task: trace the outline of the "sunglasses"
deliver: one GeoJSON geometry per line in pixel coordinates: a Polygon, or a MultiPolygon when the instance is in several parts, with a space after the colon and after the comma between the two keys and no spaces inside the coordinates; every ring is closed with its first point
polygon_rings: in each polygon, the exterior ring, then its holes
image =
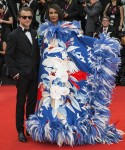
{"type": "Polygon", "coordinates": [[[109,22],[109,20],[101,20],[104,22],[109,22]]]}
{"type": "Polygon", "coordinates": [[[19,16],[24,19],[29,19],[30,20],[34,17],[30,16],[19,16]]]}

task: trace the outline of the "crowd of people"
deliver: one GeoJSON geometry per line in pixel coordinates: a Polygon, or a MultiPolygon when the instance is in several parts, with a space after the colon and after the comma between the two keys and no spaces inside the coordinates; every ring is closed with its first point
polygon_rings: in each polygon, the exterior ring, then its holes
{"type": "Polygon", "coordinates": [[[22,142],[27,142],[27,139],[25,135],[24,116],[26,113],[26,135],[31,137],[36,141],[45,141],[58,144],[61,147],[63,144],[72,146],[75,145],[87,144],[106,143],[110,144],[121,140],[124,133],[120,130],[116,129],[114,125],[110,125],[109,120],[110,115],[108,107],[109,105],[113,87],[115,87],[115,81],[117,78],[118,67],[120,63],[120,57],[119,57],[121,48],[119,32],[122,31],[124,23],[124,11],[122,2],[119,0],[104,1],[94,0],[39,0],[7,0],[3,0],[0,4],[1,46],[0,55],[1,67],[4,61],[8,68],[9,74],[13,79],[17,81],[16,85],[17,89],[16,106],[16,127],[18,134],[18,140],[22,142]],[[38,14],[40,17],[40,23],[37,19],[38,14]]]}

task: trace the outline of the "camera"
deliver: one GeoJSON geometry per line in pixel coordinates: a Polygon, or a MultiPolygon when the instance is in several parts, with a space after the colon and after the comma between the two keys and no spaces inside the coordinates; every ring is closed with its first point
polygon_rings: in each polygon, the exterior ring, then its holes
{"type": "Polygon", "coordinates": [[[78,0],[79,5],[80,4],[89,3],[91,1],[89,0],[78,0]]]}
{"type": "Polygon", "coordinates": [[[113,26],[114,25],[115,15],[111,15],[110,18],[110,25],[113,26]]]}
{"type": "Polygon", "coordinates": [[[124,5],[125,5],[125,1],[122,1],[121,4],[124,5]]]}

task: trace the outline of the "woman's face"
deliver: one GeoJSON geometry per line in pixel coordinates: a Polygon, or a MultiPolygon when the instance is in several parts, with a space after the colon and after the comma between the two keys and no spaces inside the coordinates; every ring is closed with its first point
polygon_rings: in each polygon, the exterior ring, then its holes
{"type": "Polygon", "coordinates": [[[50,20],[53,24],[57,24],[57,23],[59,19],[59,17],[58,13],[55,9],[51,8],[49,10],[49,16],[50,20]]]}

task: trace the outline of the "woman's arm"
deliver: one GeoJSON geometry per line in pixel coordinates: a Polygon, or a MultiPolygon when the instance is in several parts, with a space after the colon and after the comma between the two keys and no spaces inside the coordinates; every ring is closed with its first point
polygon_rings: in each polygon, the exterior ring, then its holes
{"type": "Polygon", "coordinates": [[[119,30],[121,30],[123,26],[124,15],[124,11],[123,6],[120,6],[120,19],[119,30]]]}
{"type": "Polygon", "coordinates": [[[9,17],[9,20],[4,20],[0,19],[0,23],[11,24],[13,24],[13,17],[9,17]]]}
{"type": "Polygon", "coordinates": [[[6,49],[6,42],[3,42],[2,47],[2,51],[0,51],[0,54],[5,55],[6,49]]]}
{"type": "Polygon", "coordinates": [[[108,4],[107,5],[104,10],[103,15],[104,16],[108,16],[106,15],[107,11],[108,7],[109,7],[110,3],[108,4]]]}

